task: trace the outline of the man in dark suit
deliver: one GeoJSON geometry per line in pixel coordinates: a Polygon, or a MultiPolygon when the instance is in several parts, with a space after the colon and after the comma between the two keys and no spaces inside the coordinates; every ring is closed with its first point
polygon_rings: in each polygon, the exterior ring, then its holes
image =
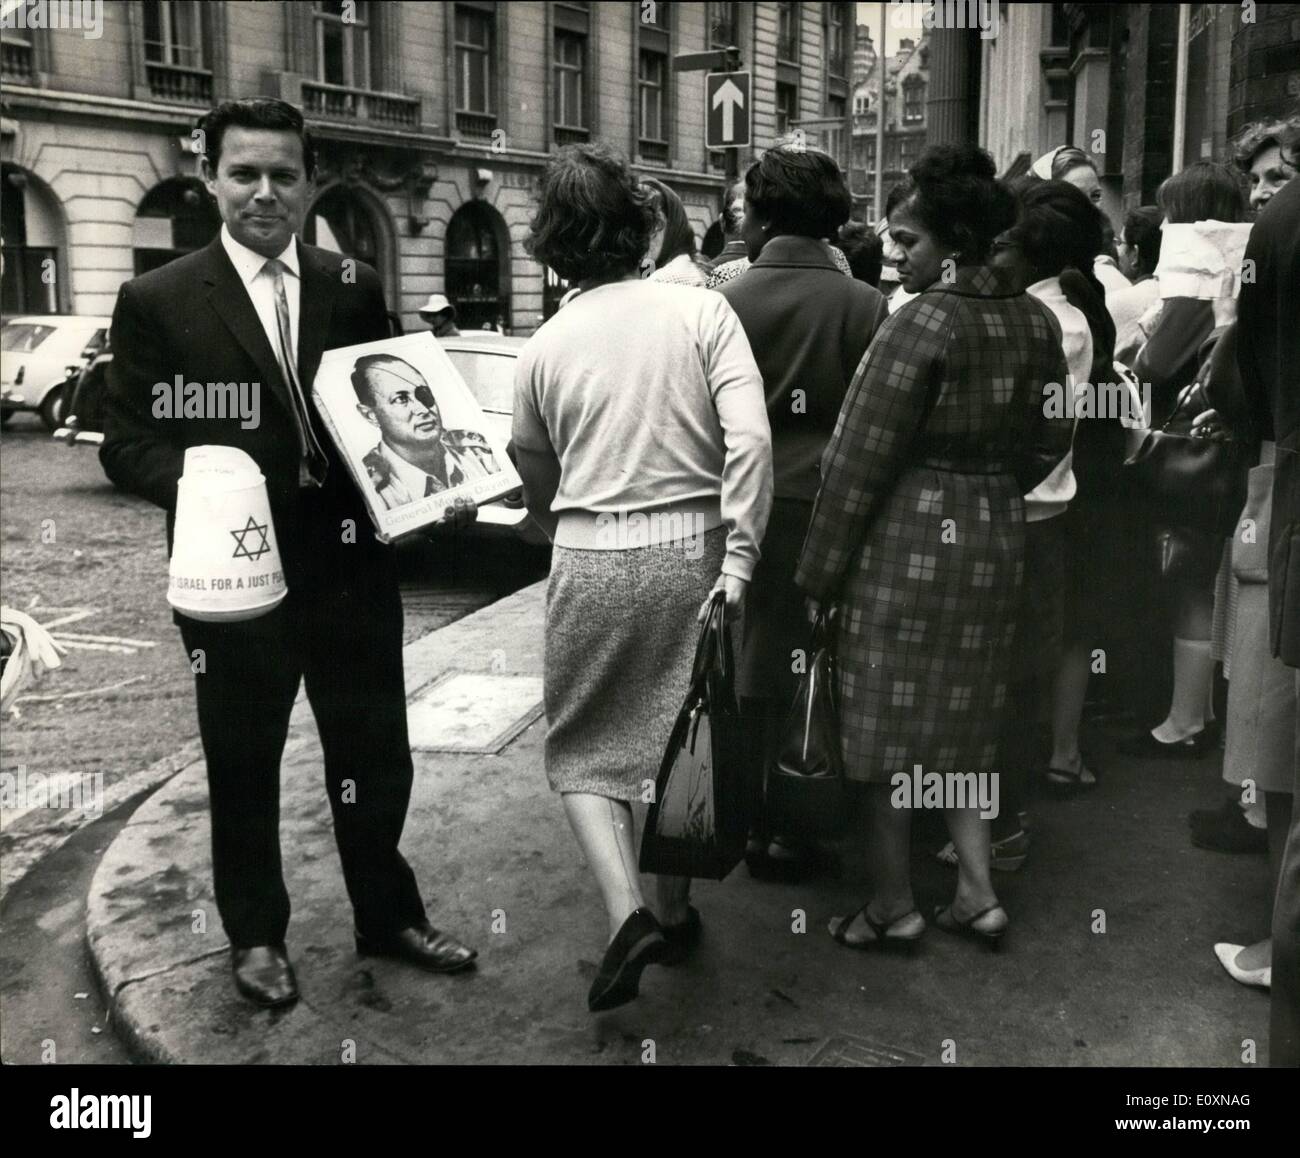
{"type": "MultiPolygon", "coordinates": [[[[336,839],[354,916],[358,952],[396,957],[431,971],[450,972],[471,966],[476,953],[428,923],[413,873],[398,850],[412,783],[402,663],[402,609],[392,553],[373,538],[365,507],[307,395],[325,349],[388,337],[383,290],[374,269],[296,240],[314,190],[315,151],[299,111],[282,101],[260,98],[223,103],[201,120],[205,183],[218,202],[224,228],[210,245],[129,282],[120,291],[112,325],[113,360],[100,461],[112,481],[166,509],[169,550],[174,530],[177,487],[187,447],[218,443],[240,448],[264,474],[288,589],[282,604],[258,619],[216,623],[175,616],[196,673],[196,698],[209,779],[215,893],[240,993],[263,1007],[290,1004],[299,994],[284,944],[290,908],[282,873],[278,830],[280,761],[299,681],[303,678],[320,734],[336,839]],[[182,381],[256,383],[257,420],[246,429],[238,416],[158,417],[152,404],[154,384],[172,382],[179,374],[182,381]]],[[[461,523],[474,512],[463,508],[448,520],[461,523]]]]}
{"type": "MultiPolygon", "coordinates": [[[[1276,443],[1269,548],[1269,600],[1273,654],[1295,669],[1296,697],[1300,703],[1300,327],[1296,326],[1296,303],[1300,298],[1300,178],[1291,180],[1267,202],[1254,227],[1244,256],[1248,270],[1253,262],[1254,279],[1243,279],[1237,321],[1237,353],[1243,388],[1264,437],[1276,443]]],[[[1300,1068],[1300,730],[1296,737],[1296,779],[1290,831],[1283,853],[1273,911],[1270,1065],[1300,1068]]],[[[1299,159],[1290,154],[1286,159],[1295,167],[1299,159]]]]}

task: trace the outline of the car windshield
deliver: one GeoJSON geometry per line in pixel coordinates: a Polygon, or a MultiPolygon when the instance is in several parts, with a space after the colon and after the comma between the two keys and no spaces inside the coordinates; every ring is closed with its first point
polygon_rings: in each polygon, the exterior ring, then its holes
{"type": "Polygon", "coordinates": [[[448,355],[480,406],[484,411],[508,414],[512,413],[516,359],[512,354],[452,349],[447,349],[448,355]]]}
{"type": "Polygon", "coordinates": [[[27,353],[35,351],[56,328],[52,326],[23,322],[6,322],[0,330],[0,349],[12,353],[27,353]]]}

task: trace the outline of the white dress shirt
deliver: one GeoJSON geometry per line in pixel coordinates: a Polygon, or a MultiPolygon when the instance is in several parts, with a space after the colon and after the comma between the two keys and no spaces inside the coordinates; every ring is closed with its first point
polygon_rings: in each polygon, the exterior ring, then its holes
{"type": "MultiPolygon", "coordinates": [[[[280,350],[273,278],[269,273],[263,273],[267,258],[253,251],[233,238],[227,226],[223,224],[220,233],[221,242],[246,289],[273,351],[280,361],[280,350]]],[[[293,348],[291,355],[296,361],[300,312],[301,280],[295,236],[278,256],[286,271],[283,278],[288,307],[293,348]]],[[[286,368],[281,361],[281,370],[288,382],[286,368]]]]}

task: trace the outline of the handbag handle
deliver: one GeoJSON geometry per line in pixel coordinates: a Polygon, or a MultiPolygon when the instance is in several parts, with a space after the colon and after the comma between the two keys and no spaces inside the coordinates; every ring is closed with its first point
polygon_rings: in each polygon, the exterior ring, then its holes
{"type": "Polygon", "coordinates": [[[724,679],[729,677],[726,649],[724,643],[727,626],[725,592],[720,589],[713,593],[705,620],[700,632],[692,668],[691,685],[696,686],[707,673],[709,667],[713,665],[724,679]]]}

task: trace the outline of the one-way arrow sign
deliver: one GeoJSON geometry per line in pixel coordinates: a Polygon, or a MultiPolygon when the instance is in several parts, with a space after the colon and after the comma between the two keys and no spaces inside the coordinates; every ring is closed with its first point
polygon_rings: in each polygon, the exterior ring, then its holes
{"type": "Polygon", "coordinates": [[[749,145],[751,138],[751,73],[747,71],[706,74],[706,144],[710,150],[749,145]]]}

